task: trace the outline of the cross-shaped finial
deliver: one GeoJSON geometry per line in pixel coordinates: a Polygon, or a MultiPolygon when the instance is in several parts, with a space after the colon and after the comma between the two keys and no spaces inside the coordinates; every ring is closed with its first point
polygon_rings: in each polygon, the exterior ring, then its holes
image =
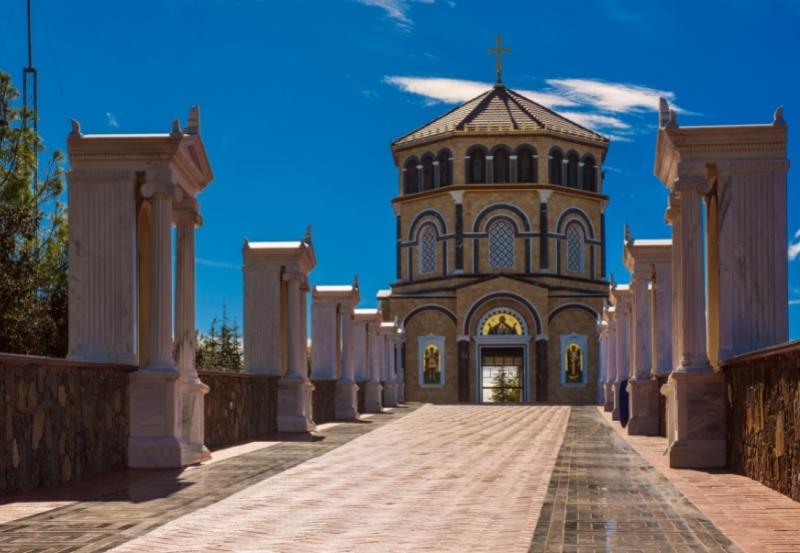
{"type": "Polygon", "coordinates": [[[502,83],[502,54],[506,54],[510,53],[509,47],[502,47],[502,36],[498,35],[496,38],[496,48],[489,48],[489,53],[496,54],[497,58],[496,65],[497,83],[500,84],[502,83]]]}

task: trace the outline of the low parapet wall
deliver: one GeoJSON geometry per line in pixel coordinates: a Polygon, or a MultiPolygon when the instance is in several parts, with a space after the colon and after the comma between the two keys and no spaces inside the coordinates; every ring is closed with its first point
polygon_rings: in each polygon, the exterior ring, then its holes
{"type": "Polygon", "coordinates": [[[760,482],[800,502],[800,340],[738,356],[720,363],[725,373],[727,390],[727,423],[728,463],[730,469],[760,482]]]}
{"type": "Polygon", "coordinates": [[[278,376],[258,375],[211,371],[199,371],[200,379],[211,388],[205,399],[204,415],[205,445],[210,449],[217,449],[224,446],[265,437],[277,431],[277,388],[278,376]]]}
{"type": "Polygon", "coordinates": [[[137,368],[129,366],[80,362],[63,359],[7,354],[0,354],[0,494],[16,493],[75,480],[82,477],[126,467],[129,429],[128,374],[137,368]]]}

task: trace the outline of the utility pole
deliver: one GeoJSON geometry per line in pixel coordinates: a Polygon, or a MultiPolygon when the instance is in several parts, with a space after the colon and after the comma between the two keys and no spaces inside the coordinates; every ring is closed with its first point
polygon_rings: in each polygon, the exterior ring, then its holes
{"type": "MultiPolygon", "coordinates": [[[[32,50],[32,25],[31,0],[27,0],[27,65],[23,70],[23,105],[25,109],[25,113],[23,117],[23,126],[28,129],[29,121],[29,117],[32,121],[32,127],[35,135],[38,136],[38,75],[37,70],[33,67],[32,50]]],[[[33,190],[36,194],[38,187],[38,144],[34,144],[34,149],[33,153],[34,159],[33,174],[32,178],[33,182],[33,190]]]]}

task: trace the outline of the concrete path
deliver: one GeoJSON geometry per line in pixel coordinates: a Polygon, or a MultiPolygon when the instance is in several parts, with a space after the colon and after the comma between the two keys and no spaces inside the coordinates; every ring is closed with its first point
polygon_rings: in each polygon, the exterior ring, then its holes
{"type": "Polygon", "coordinates": [[[407,417],[369,433],[341,447],[252,486],[210,506],[181,517],[114,550],[121,552],[229,551],[318,552],[527,552],[569,415],[568,407],[492,406],[425,406],[407,417]]]}

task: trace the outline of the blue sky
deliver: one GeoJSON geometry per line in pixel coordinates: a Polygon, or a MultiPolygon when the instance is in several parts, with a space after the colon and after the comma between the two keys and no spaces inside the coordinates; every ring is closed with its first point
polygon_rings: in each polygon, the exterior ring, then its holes
{"type": "MultiPolygon", "coordinates": [[[[800,0],[668,1],[495,2],[423,0],[142,0],[135,2],[34,2],[35,63],[40,72],[40,127],[49,148],[64,148],[70,117],[78,118],[85,132],[167,132],[174,117],[185,119],[190,104],[201,105],[202,133],[217,178],[200,198],[205,224],[198,232],[198,327],[205,329],[224,301],[241,322],[242,278],[240,269],[242,240],[300,239],[307,224],[312,224],[319,263],[311,279],[320,284],[349,283],[356,272],[360,275],[364,307],[374,305],[375,291],[388,285],[394,277],[394,221],[389,202],[396,190],[396,174],[388,147],[391,140],[448,110],[454,101],[475,95],[475,83],[492,83],[495,60],[487,52],[499,32],[512,50],[505,63],[505,82],[614,137],[606,163],[605,191],[611,198],[607,221],[609,270],[621,281],[628,279],[621,263],[622,225],[628,221],[635,236],[645,238],[669,237],[663,218],[666,190],[652,174],[656,127],[655,98],[664,94],[683,110],[678,121],[686,125],[767,123],[780,103],[792,133],[800,117],[800,73],[798,69],[800,0]]],[[[0,67],[20,81],[24,62],[24,0],[0,0],[0,67]]],[[[790,261],[790,334],[800,338],[800,254],[790,261]]],[[[800,244],[800,203],[796,162],[789,175],[789,243],[800,244]]],[[[789,159],[800,159],[797,142],[791,135],[789,159]]]]}

